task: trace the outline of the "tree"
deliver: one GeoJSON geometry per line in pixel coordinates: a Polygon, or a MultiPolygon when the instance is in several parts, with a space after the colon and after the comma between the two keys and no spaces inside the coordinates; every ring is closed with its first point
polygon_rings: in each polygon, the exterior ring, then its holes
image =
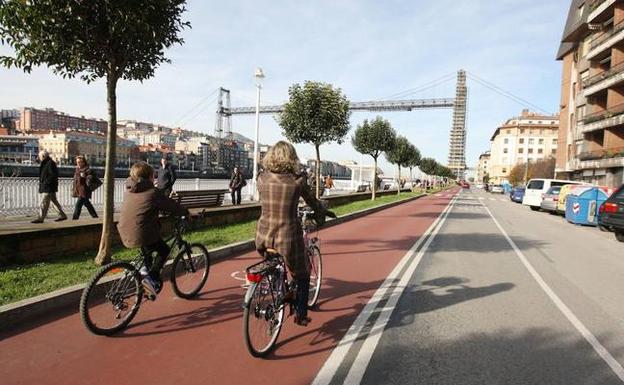
{"type": "Polygon", "coordinates": [[[413,188],[413,180],[412,171],[414,167],[418,167],[420,165],[421,159],[421,154],[417,147],[411,144],[410,149],[410,153],[409,160],[407,163],[407,167],[409,168],[410,172],[410,182],[413,188]]]}
{"type": "Polygon", "coordinates": [[[535,178],[544,178],[549,179],[554,177],[555,159],[551,157],[546,159],[537,160],[536,162],[529,162],[527,169],[527,163],[518,163],[511,169],[508,175],[508,179],[511,184],[514,185],[525,183],[530,179],[535,178]]]}
{"type": "Polygon", "coordinates": [[[398,173],[397,194],[400,194],[401,188],[400,184],[401,178],[401,167],[408,167],[410,160],[412,156],[412,152],[411,148],[414,147],[404,136],[397,136],[394,147],[390,151],[386,152],[386,157],[389,162],[398,166],[398,173]]]}
{"type": "Polygon", "coordinates": [[[435,172],[437,168],[438,163],[433,159],[431,158],[422,158],[419,167],[422,172],[428,175],[434,175],[435,172]]]}
{"type": "Polygon", "coordinates": [[[396,134],[390,123],[378,115],[375,119],[370,122],[365,119],[362,124],[358,126],[351,140],[353,147],[359,152],[363,154],[369,155],[374,159],[374,163],[372,195],[372,200],[376,198],[377,180],[377,163],[380,153],[392,150],[395,144],[396,134]]]}
{"type": "Polygon", "coordinates": [[[111,237],[113,228],[114,174],[116,139],[116,89],[119,79],[143,81],[153,76],[156,68],[162,63],[171,62],[164,55],[164,49],[184,42],[179,33],[191,24],[180,19],[185,9],[185,0],[137,0],[133,1],[63,0],[40,0],[36,1],[0,0],[0,43],[10,45],[15,51],[15,56],[0,56],[0,64],[9,67],[15,67],[29,73],[34,66],[45,65],[64,78],[78,77],[88,83],[105,78],[108,107],[108,121],[105,177],[105,199],[102,235],[96,263],[103,264],[110,260],[111,237]]]}
{"type": "Polygon", "coordinates": [[[316,165],[315,169],[316,185],[316,197],[319,198],[320,186],[320,146],[325,143],[337,141],[340,145],[350,128],[349,116],[350,118],[349,102],[339,88],[334,89],[332,85],[320,82],[306,81],[303,87],[296,83],[289,88],[289,100],[284,106],[284,110],[278,117],[278,121],[283,130],[285,136],[294,143],[310,143],[314,145],[316,152],[316,165]]]}
{"type": "Polygon", "coordinates": [[[508,178],[511,185],[514,186],[521,184],[524,180],[526,171],[526,163],[518,163],[511,169],[508,175],[508,178]]]}

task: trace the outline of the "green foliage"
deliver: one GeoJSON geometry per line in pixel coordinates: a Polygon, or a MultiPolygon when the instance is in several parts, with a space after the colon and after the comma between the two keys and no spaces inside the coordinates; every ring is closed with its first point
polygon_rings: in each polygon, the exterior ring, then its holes
{"type": "Polygon", "coordinates": [[[0,56],[0,64],[30,72],[33,66],[46,65],[59,75],[65,77],[79,77],[88,82],[105,77],[117,79],[142,80],[152,77],[155,69],[161,63],[170,61],[164,57],[164,49],[184,42],[178,35],[190,23],[181,21],[181,16],[185,9],[185,0],[102,1],[98,0],[41,0],[33,1],[11,0],[0,0],[0,43],[11,46],[15,52],[15,56],[0,56]]]}
{"type": "Polygon", "coordinates": [[[351,140],[353,147],[360,153],[372,156],[376,160],[382,152],[389,152],[394,148],[396,140],[396,133],[389,122],[378,115],[373,121],[364,120],[362,124],[357,127],[351,140]]]}
{"type": "Polygon", "coordinates": [[[409,151],[409,155],[407,163],[407,167],[411,168],[419,166],[419,165],[421,161],[421,154],[417,147],[411,144],[410,143],[409,151]]]}
{"type": "Polygon", "coordinates": [[[434,159],[430,158],[422,158],[419,167],[422,172],[429,175],[435,175],[435,172],[438,166],[438,164],[434,159]]]}
{"type": "Polygon", "coordinates": [[[400,167],[409,167],[409,163],[413,154],[412,147],[416,148],[403,136],[397,136],[394,147],[389,151],[386,152],[386,157],[389,162],[397,165],[400,167]]]}
{"type": "Polygon", "coordinates": [[[289,89],[289,100],[284,106],[284,110],[278,117],[278,121],[283,130],[285,136],[294,143],[313,143],[317,148],[322,144],[335,141],[341,144],[350,128],[349,117],[350,117],[349,102],[339,88],[335,89],[330,84],[310,81],[306,81],[303,86],[294,83],[289,89]]]}

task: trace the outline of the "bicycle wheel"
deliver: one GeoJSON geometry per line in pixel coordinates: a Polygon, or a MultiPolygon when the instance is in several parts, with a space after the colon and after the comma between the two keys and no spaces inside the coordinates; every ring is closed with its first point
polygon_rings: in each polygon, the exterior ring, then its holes
{"type": "Polygon", "coordinates": [[[277,282],[280,278],[274,274],[268,274],[263,276],[260,282],[251,284],[246,293],[243,320],[244,337],[247,348],[251,355],[255,357],[264,357],[271,351],[275,344],[280,333],[283,324],[284,310],[284,305],[276,302],[278,296],[283,298],[283,291],[274,291],[275,284],[283,284],[283,282],[277,282]]]}
{"type": "Polygon", "coordinates": [[[320,249],[316,246],[311,246],[308,250],[308,256],[310,260],[310,287],[308,303],[308,308],[312,308],[316,305],[318,301],[321,288],[322,276],[322,261],[320,249]]]}
{"type": "Polygon", "coordinates": [[[82,293],[79,310],[83,322],[89,331],[98,335],[111,335],[127,327],[138,311],[142,300],[143,292],[140,274],[133,265],[127,262],[114,262],[100,268],[88,283],[82,293]]]}
{"type": "Polygon", "coordinates": [[[203,287],[208,277],[210,266],[210,258],[208,252],[204,246],[200,244],[191,244],[177,255],[172,264],[171,280],[172,288],[176,295],[182,298],[189,299],[195,297],[203,287]]]}

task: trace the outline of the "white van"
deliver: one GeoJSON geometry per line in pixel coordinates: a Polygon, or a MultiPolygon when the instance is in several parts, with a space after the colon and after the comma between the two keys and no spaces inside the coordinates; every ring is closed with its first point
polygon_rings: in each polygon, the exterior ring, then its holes
{"type": "Polygon", "coordinates": [[[540,210],[540,206],[542,201],[542,195],[548,191],[553,186],[562,186],[568,184],[583,184],[582,182],[565,180],[547,179],[531,179],[528,183],[525,192],[522,203],[524,205],[530,206],[532,210],[536,211],[540,210]]]}

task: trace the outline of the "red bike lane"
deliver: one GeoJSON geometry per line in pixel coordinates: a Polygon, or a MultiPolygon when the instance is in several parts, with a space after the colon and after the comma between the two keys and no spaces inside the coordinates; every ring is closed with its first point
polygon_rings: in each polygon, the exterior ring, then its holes
{"type": "Polygon", "coordinates": [[[266,359],[252,358],[246,350],[242,333],[242,302],[244,294],[241,278],[245,267],[259,260],[257,253],[249,252],[213,265],[206,285],[199,297],[191,301],[176,298],[168,284],[155,302],[145,302],[127,330],[113,337],[101,337],[90,334],[82,324],[78,314],[72,314],[17,333],[0,335],[0,384],[210,384],[310,384],[331,352],[376,290],[404,255],[444,209],[457,189],[423,198],[320,231],[324,268],[324,276],[318,310],[311,313],[312,323],[307,327],[298,327],[287,317],[274,352],[266,359]]]}

